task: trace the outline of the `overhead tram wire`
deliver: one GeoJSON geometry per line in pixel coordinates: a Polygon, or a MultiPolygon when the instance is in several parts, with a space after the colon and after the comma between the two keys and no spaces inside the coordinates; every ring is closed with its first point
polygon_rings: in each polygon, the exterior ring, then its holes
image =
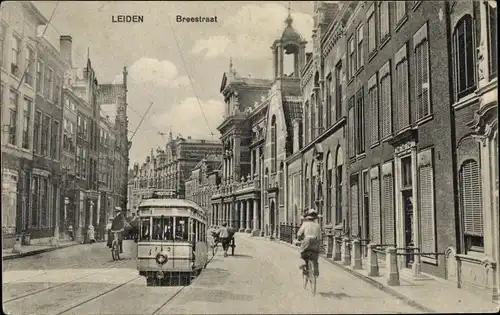
{"type": "MultiPolygon", "coordinates": [[[[51,22],[54,16],[59,4],[59,1],[57,1],[56,4],[55,8],[54,8],[50,17],[47,24],[46,24],[41,36],[36,39],[36,45],[37,47],[40,41],[44,36],[47,30],[49,25],[51,25],[51,22]]],[[[19,83],[16,89],[16,93],[17,91],[18,93],[21,86],[22,85],[27,71],[31,65],[35,58],[32,55],[32,60],[28,60],[28,62],[19,81],[19,83]]]]}
{"type": "Polygon", "coordinates": [[[197,103],[203,116],[211,135],[213,141],[214,134],[211,130],[210,125],[201,105],[200,101],[195,89],[190,75],[189,74],[187,66],[183,56],[183,54],[178,41],[177,37],[175,33],[175,30],[171,21],[171,17],[169,14],[168,21],[171,28],[174,39],[179,52],[180,57],[182,62],[188,78],[192,89],[197,101],[197,103]]]}
{"type": "Polygon", "coordinates": [[[149,111],[154,103],[154,101],[152,101],[146,112],[142,118],[141,119],[139,123],[134,132],[129,141],[131,142],[136,133],[141,125],[144,119],[147,115],[149,111]]]}

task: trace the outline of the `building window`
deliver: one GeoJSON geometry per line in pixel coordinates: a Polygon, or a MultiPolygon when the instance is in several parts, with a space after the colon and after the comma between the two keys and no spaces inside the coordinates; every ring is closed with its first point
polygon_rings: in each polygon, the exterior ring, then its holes
{"type": "Polygon", "coordinates": [[[42,115],[40,111],[36,111],[35,116],[34,126],[33,143],[33,149],[36,154],[40,154],[41,152],[41,129],[42,123],[41,118],[42,120],[42,115]]]}
{"type": "Polygon", "coordinates": [[[76,151],[76,159],[75,163],[76,169],[76,177],[81,177],[81,158],[82,150],[81,146],[78,146],[77,144],[76,151]]]}
{"type": "Polygon", "coordinates": [[[43,77],[44,71],[44,64],[42,61],[38,60],[37,59],[36,70],[36,89],[37,93],[43,94],[43,90],[44,76],[43,77]]]}
{"type": "Polygon", "coordinates": [[[320,135],[323,131],[323,106],[322,97],[320,97],[324,94],[322,93],[319,81],[319,72],[316,72],[314,84],[314,103],[316,104],[317,108],[317,132],[315,132],[315,137],[320,135]]]}
{"type": "Polygon", "coordinates": [[[369,81],[368,104],[369,109],[370,131],[370,144],[376,144],[379,140],[379,108],[378,91],[378,87],[377,74],[374,74],[369,81]]]}
{"type": "Polygon", "coordinates": [[[311,201],[309,207],[311,208],[315,208],[317,197],[317,193],[316,189],[317,183],[317,166],[314,162],[314,159],[311,164],[311,185],[310,189],[311,195],[311,201]]]}
{"type": "Polygon", "coordinates": [[[455,80],[456,94],[457,101],[461,98],[473,92],[476,86],[475,68],[476,66],[474,54],[474,47],[473,26],[472,17],[469,15],[464,15],[457,24],[454,30],[453,37],[453,47],[455,80]]]}
{"type": "Polygon", "coordinates": [[[16,134],[17,136],[17,118],[19,102],[19,96],[17,92],[13,89],[10,90],[9,103],[9,132],[8,143],[12,145],[16,145],[17,139],[16,134]]]}
{"type": "Polygon", "coordinates": [[[85,141],[88,141],[88,122],[87,118],[83,117],[82,116],[83,126],[83,132],[82,136],[85,141]]]}
{"type": "Polygon", "coordinates": [[[280,205],[284,205],[285,203],[284,184],[284,163],[282,162],[280,163],[279,178],[279,199],[280,205]]]}
{"type": "Polygon", "coordinates": [[[331,73],[327,76],[326,83],[326,124],[327,128],[332,125],[332,119],[334,115],[334,113],[332,110],[332,96],[333,92],[332,79],[332,75],[331,73]]]}
{"type": "Polygon", "coordinates": [[[315,94],[314,92],[311,96],[311,99],[310,104],[311,104],[310,108],[310,112],[311,118],[310,116],[311,124],[311,141],[312,141],[316,138],[317,130],[316,113],[316,105],[317,107],[315,94]]]}
{"type": "Polygon", "coordinates": [[[271,154],[272,158],[271,169],[271,173],[275,173],[277,169],[277,142],[276,121],[276,116],[272,116],[271,127],[271,154]]]}
{"type": "Polygon", "coordinates": [[[30,99],[24,98],[23,111],[23,131],[22,144],[22,148],[27,149],[29,149],[29,138],[30,134],[29,130],[31,120],[31,116],[32,102],[30,99]]]}
{"type": "Polygon", "coordinates": [[[374,8],[375,4],[372,4],[372,5],[368,11],[368,16],[367,20],[368,28],[368,53],[369,55],[373,53],[377,45],[376,40],[376,29],[375,12],[374,8]]]}
{"type": "Polygon", "coordinates": [[[49,193],[48,179],[44,177],[40,177],[40,209],[39,213],[40,217],[40,226],[43,227],[48,227],[49,223],[48,219],[51,211],[50,212],[49,205],[49,198],[48,191],[49,193]]]}
{"type": "Polygon", "coordinates": [[[39,226],[38,216],[39,206],[40,201],[43,196],[40,195],[40,177],[36,176],[33,176],[32,181],[32,202],[31,207],[30,218],[29,222],[31,227],[35,228],[39,226]]]}
{"type": "Polygon", "coordinates": [[[392,134],[392,104],[391,81],[391,64],[389,60],[380,70],[380,106],[381,110],[380,115],[382,119],[381,134],[382,139],[386,139],[388,137],[392,134]]]}
{"type": "Polygon", "coordinates": [[[414,54],[416,78],[415,82],[416,86],[415,90],[417,111],[417,120],[421,119],[431,114],[430,95],[429,60],[429,43],[427,37],[427,24],[426,24],[414,35],[414,54]]]}
{"type": "Polygon", "coordinates": [[[335,224],[337,225],[341,223],[343,218],[342,213],[343,196],[342,192],[343,188],[343,166],[344,162],[343,158],[342,149],[339,147],[337,150],[336,160],[335,177],[336,175],[335,182],[335,224]]]}
{"type": "Polygon", "coordinates": [[[364,91],[362,87],[358,92],[356,96],[356,109],[355,107],[356,120],[355,124],[356,128],[356,154],[360,154],[365,152],[365,118],[364,95],[364,91]]]}
{"type": "Polygon", "coordinates": [[[309,180],[310,176],[309,171],[307,163],[304,169],[304,175],[305,180],[304,189],[304,207],[307,208],[308,208],[308,204],[310,203],[309,184],[309,180]]]}
{"type": "Polygon", "coordinates": [[[349,99],[348,108],[349,106],[348,113],[348,137],[349,141],[348,145],[349,157],[350,158],[354,157],[356,154],[355,148],[356,150],[355,141],[356,137],[355,114],[355,101],[354,96],[349,99]]]}
{"type": "Polygon", "coordinates": [[[45,84],[44,89],[45,87],[44,95],[48,101],[52,102],[53,98],[53,71],[51,68],[47,67],[47,72],[45,78],[45,84]]]}
{"type": "Polygon", "coordinates": [[[380,34],[379,39],[380,37],[380,42],[383,43],[389,35],[390,33],[390,24],[389,1],[381,1],[378,3],[379,7],[379,21],[380,25],[379,30],[380,34]]]}
{"type": "Polygon", "coordinates": [[[350,205],[351,223],[351,227],[350,232],[351,237],[358,238],[360,230],[359,213],[359,186],[358,182],[359,182],[358,174],[355,174],[350,177],[350,205]]]}
{"type": "Polygon", "coordinates": [[[27,47],[26,50],[26,70],[24,76],[25,80],[23,81],[28,85],[33,87],[33,78],[34,80],[33,73],[33,67],[34,51],[29,47],[27,47]]]}
{"type": "Polygon", "coordinates": [[[14,36],[13,35],[11,43],[12,47],[11,66],[11,74],[15,75],[16,77],[20,75],[20,71],[19,66],[20,68],[20,62],[19,64],[21,57],[20,55],[21,51],[21,41],[18,37],[14,36]]]}
{"type": "Polygon", "coordinates": [[[408,89],[408,67],[407,50],[407,46],[405,43],[402,48],[396,53],[395,60],[396,63],[395,74],[396,89],[395,94],[396,102],[397,106],[395,108],[396,115],[395,128],[396,133],[410,126],[410,111],[408,89]]]}
{"type": "Polygon", "coordinates": [[[82,150],[82,157],[81,164],[82,162],[81,169],[81,177],[85,179],[88,177],[88,157],[87,152],[88,154],[87,148],[83,147],[82,150]]]}
{"type": "Polygon", "coordinates": [[[363,66],[364,62],[364,58],[363,39],[363,25],[360,25],[357,29],[357,68],[358,70],[363,66]]]}
{"type": "Polygon", "coordinates": [[[484,227],[482,205],[482,189],[479,164],[474,160],[467,160],[462,164],[460,172],[460,178],[461,202],[463,226],[463,234],[466,254],[469,251],[483,251],[484,245],[484,234],[483,229],[484,227]]]}
{"type": "Polygon", "coordinates": [[[264,206],[268,206],[269,199],[268,197],[269,179],[269,172],[268,168],[265,169],[264,182],[264,188],[263,186],[264,192],[264,206]]]}
{"type": "Polygon", "coordinates": [[[350,80],[354,75],[356,71],[356,49],[354,36],[351,36],[351,37],[348,42],[348,46],[349,66],[349,72],[348,76],[350,80]]]}
{"type": "Polygon", "coordinates": [[[382,239],[381,235],[382,231],[381,218],[380,192],[379,170],[377,166],[371,170],[371,187],[370,191],[371,209],[371,219],[370,242],[377,244],[382,244],[382,239]]]}
{"type": "Polygon", "coordinates": [[[382,165],[382,208],[381,206],[382,227],[381,229],[383,234],[382,241],[385,244],[395,244],[395,218],[394,195],[394,180],[392,166],[392,161],[382,165]]]}
{"type": "Polygon", "coordinates": [[[488,55],[489,77],[490,80],[497,77],[498,69],[498,50],[497,27],[497,12],[496,1],[487,1],[486,6],[487,18],[488,40],[488,48],[489,52],[488,55]]]}
{"type": "Polygon", "coordinates": [[[62,95],[62,91],[61,87],[62,79],[60,76],[55,76],[54,87],[54,94],[53,99],[56,106],[60,106],[60,100],[62,95]]]}
{"type": "Polygon", "coordinates": [[[406,2],[404,1],[397,1],[395,2],[396,10],[396,24],[401,23],[402,19],[406,16],[406,2]]]}
{"type": "Polygon", "coordinates": [[[342,117],[342,102],[343,98],[342,83],[342,63],[341,61],[336,65],[335,72],[335,89],[336,93],[335,116],[335,121],[340,120],[342,117]]]}
{"type": "Polygon", "coordinates": [[[333,161],[332,154],[329,152],[327,156],[327,162],[326,183],[326,224],[331,224],[332,222],[332,210],[334,207],[332,200],[333,200],[332,195],[334,187],[333,184],[333,161]]]}
{"type": "Polygon", "coordinates": [[[49,156],[50,148],[49,149],[50,143],[50,132],[51,120],[50,116],[45,115],[43,118],[42,128],[41,139],[41,155],[44,156],[49,156]]]}
{"type": "Polygon", "coordinates": [[[409,155],[408,157],[402,158],[401,161],[401,179],[402,177],[401,187],[403,190],[408,189],[412,189],[412,169],[411,167],[412,163],[411,158],[409,155]]]}
{"type": "MultiPolygon", "coordinates": [[[[436,252],[437,246],[436,242],[435,221],[434,192],[433,163],[433,155],[432,148],[419,153],[417,158],[418,162],[418,188],[419,194],[418,199],[420,215],[421,239],[421,248],[423,253],[432,253],[436,252]]],[[[435,258],[435,255],[424,255],[423,257],[435,258]]]]}
{"type": "Polygon", "coordinates": [[[51,157],[56,160],[60,159],[59,158],[59,133],[60,135],[59,126],[59,122],[55,120],[53,120],[52,128],[51,133],[52,131],[51,148],[51,157]]]}

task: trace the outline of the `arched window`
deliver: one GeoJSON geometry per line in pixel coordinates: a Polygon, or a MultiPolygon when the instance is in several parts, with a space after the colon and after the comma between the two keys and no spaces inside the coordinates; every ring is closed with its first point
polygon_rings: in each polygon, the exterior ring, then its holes
{"type": "Polygon", "coordinates": [[[453,34],[453,44],[454,66],[456,96],[457,100],[473,92],[476,86],[476,66],[474,50],[473,21],[471,15],[466,15],[460,19],[456,25],[453,34]]]}
{"type": "Polygon", "coordinates": [[[311,199],[310,206],[311,208],[315,208],[316,194],[316,184],[317,176],[316,164],[314,160],[313,160],[311,164],[311,171],[310,169],[311,175],[311,199]]]}
{"type": "Polygon", "coordinates": [[[332,155],[329,151],[327,155],[327,160],[326,164],[327,168],[326,177],[326,210],[325,208],[326,214],[326,223],[328,224],[332,223],[332,212],[333,206],[332,199],[333,181],[332,183],[333,175],[333,160],[332,155]]]}
{"type": "Polygon", "coordinates": [[[305,166],[304,173],[305,180],[304,187],[304,207],[307,208],[308,208],[309,202],[309,177],[310,179],[309,171],[307,163],[305,166]]]}
{"type": "Polygon", "coordinates": [[[480,170],[478,163],[474,159],[470,159],[463,162],[460,171],[460,199],[462,211],[463,233],[466,253],[467,252],[472,250],[481,251],[484,246],[484,228],[482,205],[482,194],[480,170]]]}
{"type": "Polygon", "coordinates": [[[279,176],[279,197],[280,205],[284,205],[285,204],[284,183],[284,163],[282,162],[280,163],[279,176]]]}
{"type": "Polygon", "coordinates": [[[338,147],[336,157],[336,164],[335,175],[336,173],[335,184],[335,224],[340,224],[342,221],[342,196],[343,174],[343,169],[344,159],[341,147],[338,147]]]}
{"type": "Polygon", "coordinates": [[[271,173],[275,173],[277,169],[277,143],[276,122],[276,116],[274,115],[272,116],[271,125],[271,155],[272,159],[271,166],[271,173]]]}

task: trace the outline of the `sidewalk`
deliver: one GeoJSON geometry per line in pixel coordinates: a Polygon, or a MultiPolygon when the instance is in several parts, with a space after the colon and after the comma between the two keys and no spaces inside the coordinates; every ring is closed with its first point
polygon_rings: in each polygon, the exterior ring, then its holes
{"type": "MultiPolygon", "coordinates": [[[[325,254],[320,255],[323,260],[347,272],[387,293],[427,312],[438,313],[484,313],[499,312],[500,305],[492,302],[484,297],[466,290],[455,287],[451,284],[445,283],[445,280],[438,279],[425,275],[421,278],[417,279],[410,274],[400,270],[400,286],[387,286],[386,272],[384,264],[379,264],[379,277],[368,277],[367,262],[363,260],[362,265],[363,269],[359,270],[353,270],[350,265],[345,267],[341,262],[333,261],[332,258],[326,258],[325,254]]],[[[277,240],[280,243],[296,249],[297,247],[289,243],[277,240]]]]}
{"type": "Polygon", "coordinates": [[[20,246],[20,253],[14,253],[12,248],[6,249],[2,249],[2,259],[7,260],[16,259],[29,256],[35,255],[60,249],[81,244],[80,242],[75,241],[61,240],[59,246],[47,245],[34,245],[20,246]]]}

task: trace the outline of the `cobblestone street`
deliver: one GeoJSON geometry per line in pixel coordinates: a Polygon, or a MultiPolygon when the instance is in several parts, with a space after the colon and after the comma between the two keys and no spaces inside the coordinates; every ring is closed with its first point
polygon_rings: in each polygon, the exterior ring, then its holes
{"type": "Polygon", "coordinates": [[[237,246],[235,255],[224,258],[220,250],[199,278],[190,287],[146,287],[145,279],[138,276],[135,264],[133,243],[129,242],[125,248],[124,260],[112,263],[110,253],[103,243],[75,246],[36,256],[13,260],[4,264],[3,288],[4,310],[11,314],[27,314],[33,312],[48,314],[93,314],[97,313],[110,314],[177,314],[200,313],[208,314],[267,313],[371,313],[418,312],[420,311],[327,263],[320,262],[320,274],[316,297],[303,289],[298,266],[300,262],[297,251],[284,245],[259,238],[251,238],[243,234],[237,236],[237,246]]]}

